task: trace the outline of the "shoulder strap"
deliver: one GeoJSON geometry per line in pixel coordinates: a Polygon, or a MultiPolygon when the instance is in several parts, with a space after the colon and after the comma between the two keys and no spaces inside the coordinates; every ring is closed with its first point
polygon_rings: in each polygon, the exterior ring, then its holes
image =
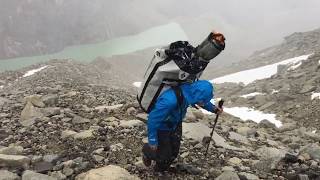
{"type": "Polygon", "coordinates": [[[179,109],[180,107],[180,110],[183,103],[184,98],[180,87],[178,86],[172,86],[173,91],[174,90],[177,100],[179,109]]]}

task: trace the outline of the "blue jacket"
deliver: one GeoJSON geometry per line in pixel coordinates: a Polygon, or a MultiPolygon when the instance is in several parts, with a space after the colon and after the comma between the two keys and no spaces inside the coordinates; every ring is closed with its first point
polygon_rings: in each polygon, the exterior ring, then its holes
{"type": "Polygon", "coordinates": [[[204,104],[203,108],[211,112],[215,111],[215,107],[210,101],[213,97],[213,85],[208,81],[200,80],[190,84],[184,84],[180,86],[184,98],[184,102],[181,106],[181,110],[178,106],[177,98],[173,89],[169,89],[165,91],[158,97],[157,101],[148,116],[148,140],[150,145],[158,145],[158,141],[157,130],[163,130],[174,131],[177,126],[184,118],[186,114],[188,106],[193,105],[200,103],[204,104]],[[170,123],[172,127],[168,126],[168,120],[170,123]]]}

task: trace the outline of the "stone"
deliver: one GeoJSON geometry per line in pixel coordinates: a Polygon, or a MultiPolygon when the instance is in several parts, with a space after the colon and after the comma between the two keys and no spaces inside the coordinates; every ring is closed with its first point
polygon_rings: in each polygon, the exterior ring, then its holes
{"type": "Polygon", "coordinates": [[[28,167],[30,163],[30,159],[28,157],[19,155],[8,155],[0,154],[0,167],[17,167],[28,168],[28,167]]]}
{"type": "Polygon", "coordinates": [[[276,126],[272,123],[270,121],[263,119],[265,120],[260,121],[258,125],[259,127],[264,128],[271,128],[275,129],[276,126]]]}
{"type": "Polygon", "coordinates": [[[68,177],[68,176],[72,176],[70,175],[74,174],[74,170],[72,168],[68,167],[64,167],[62,171],[63,174],[68,177]]]}
{"type": "Polygon", "coordinates": [[[76,176],[75,180],[106,180],[104,179],[112,180],[116,180],[120,179],[125,180],[139,180],[139,178],[133,175],[132,175],[126,170],[118,166],[113,165],[109,165],[104,167],[96,169],[93,169],[89,171],[76,176]]]}
{"type": "Polygon", "coordinates": [[[80,140],[93,138],[94,137],[93,132],[95,130],[85,130],[83,131],[82,131],[74,135],[74,138],[80,140]]]}
{"type": "Polygon", "coordinates": [[[305,84],[302,89],[301,89],[299,93],[301,93],[302,94],[311,92],[317,89],[317,87],[311,84],[305,84]]]}
{"type": "Polygon", "coordinates": [[[62,112],[61,111],[59,107],[48,107],[50,108],[46,108],[41,111],[43,115],[47,117],[51,117],[57,115],[58,115],[62,112]]]}
{"type": "Polygon", "coordinates": [[[177,170],[180,171],[188,172],[189,174],[196,175],[201,173],[201,170],[198,168],[194,166],[186,164],[177,164],[176,167],[177,170]]]}
{"type": "Polygon", "coordinates": [[[241,180],[259,180],[259,177],[253,174],[245,172],[241,172],[238,174],[241,180]]]}
{"type": "Polygon", "coordinates": [[[237,171],[231,166],[224,166],[222,169],[223,173],[225,171],[234,171],[232,172],[237,171]]]}
{"type": "Polygon", "coordinates": [[[237,173],[230,171],[225,171],[214,180],[240,180],[239,175],[238,177],[237,173]]]}
{"type": "Polygon", "coordinates": [[[202,111],[198,110],[194,109],[196,110],[193,110],[192,112],[196,119],[198,119],[202,120],[204,117],[204,115],[202,111]]]}
{"type": "Polygon", "coordinates": [[[137,110],[133,107],[131,107],[127,109],[126,114],[128,115],[132,115],[136,114],[137,110]]]}
{"type": "Polygon", "coordinates": [[[297,127],[296,123],[284,123],[281,127],[274,129],[278,132],[282,132],[291,131],[297,129],[297,127]]]}
{"type": "Polygon", "coordinates": [[[18,146],[12,145],[11,146],[2,148],[0,148],[0,154],[13,155],[22,155],[23,150],[24,150],[22,146],[18,146]]]}
{"type": "Polygon", "coordinates": [[[125,121],[127,120],[121,120],[119,126],[125,128],[129,128],[138,127],[145,126],[144,122],[143,122],[139,120],[131,120],[125,121]]]}
{"type": "Polygon", "coordinates": [[[314,143],[313,144],[309,144],[301,148],[300,152],[301,154],[305,153],[309,154],[312,159],[315,160],[317,159],[320,160],[320,146],[318,144],[314,143]]]}
{"type": "Polygon", "coordinates": [[[20,180],[20,177],[17,175],[9,171],[5,170],[0,170],[0,180],[20,180]]]}
{"type": "Polygon", "coordinates": [[[256,156],[258,156],[260,160],[261,161],[256,162],[254,166],[257,169],[262,171],[269,172],[277,167],[278,163],[282,160],[281,159],[285,157],[286,152],[283,150],[278,149],[269,147],[262,147],[255,151],[256,156]]]}
{"type": "Polygon", "coordinates": [[[46,106],[45,105],[40,96],[36,95],[33,95],[29,96],[24,98],[26,99],[24,99],[26,103],[31,103],[33,106],[42,108],[46,106]]]}
{"type": "Polygon", "coordinates": [[[46,95],[42,97],[42,101],[45,102],[43,103],[50,107],[53,106],[55,106],[58,102],[58,95],[54,94],[48,94],[50,95],[46,95]]]}
{"type": "Polygon", "coordinates": [[[97,162],[102,162],[104,159],[104,157],[99,155],[93,155],[93,159],[97,162]]]}
{"type": "Polygon", "coordinates": [[[116,110],[120,109],[123,105],[124,104],[117,104],[119,105],[114,105],[110,106],[106,105],[95,107],[95,111],[96,110],[99,112],[107,111],[116,110]]]}
{"type": "Polygon", "coordinates": [[[73,137],[76,133],[77,135],[77,132],[70,130],[64,130],[66,131],[62,131],[61,134],[61,138],[64,139],[71,137],[73,137]]]}
{"type": "Polygon", "coordinates": [[[228,164],[234,166],[239,166],[241,164],[242,160],[236,157],[233,157],[228,160],[228,164]]]}
{"type": "Polygon", "coordinates": [[[245,144],[249,144],[249,141],[246,137],[234,132],[229,132],[229,139],[235,141],[245,144]]]}
{"type": "Polygon", "coordinates": [[[299,174],[297,179],[300,180],[309,180],[309,179],[308,175],[304,174],[299,174]]]}
{"type": "Polygon", "coordinates": [[[144,121],[142,122],[146,123],[148,119],[148,114],[144,113],[140,113],[135,116],[138,120],[144,121]]]}
{"type": "Polygon", "coordinates": [[[215,177],[219,176],[222,172],[219,170],[215,168],[211,168],[210,167],[209,174],[211,177],[215,177]]]}
{"type": "Polygon", "coordinates": [[[184,122],[189,123],[193,122],[197,122],[197,118],[196,117],[193,113],[192,111],[187,111],[184,122]]]}
{"type": "Polygon", "coordinates": [[[56,180],[58,179],[47,175],[46,175],[38,173],[28,170],[24,171],[22,176],[22,180],[56,180]]]}
{"type": "Polygon", "coordinates": [[[254,135],[256,132],[256,130],[248,127],[246,126],[242,127],[237,128],[237,133],[241,134],[242,135],[247,137],[250,136],[254,136],[254,135]]]}
{"type": "Polygon", "coordinates": [[[52,163],[44,161],[42,162],[38,162],[34,164],[33,163],[34,168],[33,170],[39,173],[46,173],[51,170],[53,169],[53,167],[52,163]]]}
{"type": "Polygon", "coordinates": [[[72,123],[75,124],[91,123],[90,122],[90,120],[86,118],[80,117],[82,116],[74,115],[73,120],[72,118],[72,123]]]}
{"type": "Polygon", "coordinates": [[[54,163],[61,157],[57,154],[48,154],[43,156],[43,161],[51,163],[54,163]]]}
{"type": "Polygon", "coordinates": [[[20,119],[22,120],[20,121],[24,121],[34,118],[39,118],[43,116],[43,115],[38,108],[34,107],[29,101],[24,108],[21,113],[20,119]]]}
{"type": "Polygon", "coordinates": [[[60,171],[53,171],[55,172],[51,172],[50,175],[52,177],[56,178],[58,180],[65,180],[68,178],[60,171]]]}
{"type": "MultiPolygon", "coordinates": [[[[202,142],[203,138],[206,137],[210,136],[211,130],[209,127],[201,123],[183,123],[182,128],[183,126],[183,136],[184,136],[189,139],[192,139],[202,142]]],[[[219,135],[215,132],[214,132],[212,137],[213,143],[214,141],[215,146],[222,147],[230,150],[234,150],[241,151],[242,149],[232,146],[227,143],[226,142],[224,138],[219,135]]]]}

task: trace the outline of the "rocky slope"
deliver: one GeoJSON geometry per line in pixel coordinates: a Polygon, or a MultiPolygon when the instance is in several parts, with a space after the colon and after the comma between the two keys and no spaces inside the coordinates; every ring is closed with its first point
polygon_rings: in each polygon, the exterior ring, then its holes
{"type": "Polygon", "coordinates": [[[316,121],[319,116],[319,99],[310,100],[310,90],[314,91],[319,90],[319,55],[316,54],[294,71],[281,71],[276,75],[265,81],[259,81],[247,86],[225,84],[216,88],[218,97],[229,97],[227,105],[241,105],[254,106],[262,110],[278,113],[285,126],[277,129],[273,124],[263,121],[258,124],[250,121],[244,122],[237,118],[226,114],[220,117],[208,156],[204,157],[207,136],[211,133],[210,124],[214,119],[214,115],[207,115],[195,109],[190,109],[183,125],[183,140],[179,156],[170,172],[163,174],[154,173],[151,169],[143,166],[141,159],[141,149],[146,136],[146,115],[140,111],[132,94],[112,85],[112,77],[108,78],[108,64],[98,63],[100,67],[104,64],[105,71],[94,69],[94,65],[85,65],[66,60],[55,60],[48,63],[26,68],[18,71],[1,73],[0,104],[0,179],[74,179],[99,178],[156,179],[271,179],[316,179],[320,177],[320,148],[319,144],[320,136],[318,132],[312,133],[315,129],[320,130],[316,121]],[[249,99],[240,98],[237,96],[255,91],[266,92],[267,96],[259,96],[249,99]],[[49,65],[45,69],[27,77],[23,77],[24,73],[31,69],[40,67],[45,65],[49,65]],[[272,89],[279,90],[279,94],[269,94],[272,89]],[[269,102],[274,104],[264,108],[269,102]]]}

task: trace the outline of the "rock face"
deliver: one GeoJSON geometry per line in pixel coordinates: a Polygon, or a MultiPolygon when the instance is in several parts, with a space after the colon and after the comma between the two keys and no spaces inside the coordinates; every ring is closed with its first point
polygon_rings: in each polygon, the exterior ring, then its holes
{"type": "Polygon", "coordinates": [[[138,180],[139,178],[132,175],[130,175],[130,173],[124,169],[120,167],[112,165],[110,165],[108,166],[96,169],[91,170],[85,173],[81,174],[76,177],[76,180],[104,180],[106,179],[115,180],[121,179],[126,180],[138,180]]]}

